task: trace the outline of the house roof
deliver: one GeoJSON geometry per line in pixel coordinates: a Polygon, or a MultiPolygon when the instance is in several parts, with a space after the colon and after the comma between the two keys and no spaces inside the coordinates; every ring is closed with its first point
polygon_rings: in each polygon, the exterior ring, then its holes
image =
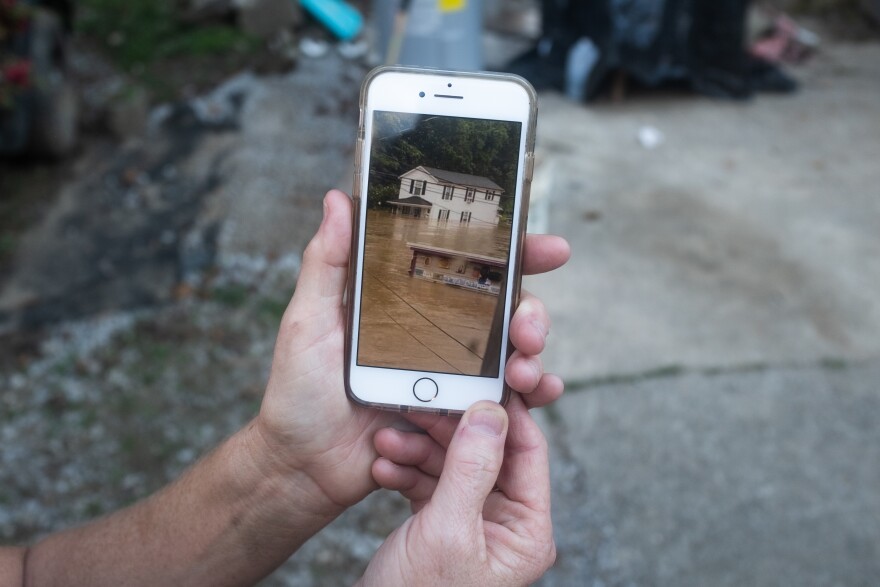
{"type": "Polygon", "coordinates": [[[433,204],[429,201],[417,196],[413,196],[408,198],[387,200],[386,203],[393,205],[406,205],[410,206],[431,207],[433,204]]]}
{"type": "Polygon", "coordinates": [[[456,258],[464,258],[469,261],[474,261],[488,265],[499,267],[506,267],[507,263],[505,259],[470,252],[460,251],[438,247],[424,243],[412,242],[407,242],[407,246],[415,252],[419,252],[456,258]]]}
{"type": "MultiPolygon", "coordinates": [[[[447,171],[430,167],[420,166],[421,169],[433,176],[442,182],[459,185],[495,190],[501,192],[505,191],[500,186],[490,179],[486,177],[462,173],[447,171]]],[[[402,177],[414,170],[411,170],[400,177],[402,177]]]]}

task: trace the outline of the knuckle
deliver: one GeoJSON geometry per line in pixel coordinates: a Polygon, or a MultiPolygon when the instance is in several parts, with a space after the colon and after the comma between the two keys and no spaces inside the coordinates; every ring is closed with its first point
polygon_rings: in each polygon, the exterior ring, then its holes
{"type": "Polygon", "coordinates": [[[492,454],[487,450],[475,450],[465,457],[459,460],[458,465],[459,472],[469,477],[478,475],[488,472],[494,472],[497,468],[492,454]]]}
{"type": "Polygon", "coordinates": [[[555,540],[551,537],[548,543],[548,547],[544,557],[542,574],[554,565],[556,561],[558,552],[556,547],[555,540]]]}
{"type": "Polygon", "coordinates": [[[549,443],[546,437],[543,434],[539,433],[534,435],[534,444],[542,456],[549,454],[549,443]]]}
{"type": "Polygon", "coordinates": [[[540,380],[543,375],[543,363],[539,356],[534,356],[529,360],[530,366],[533,372],[534,380],[535,378],[534,384],[535,388],[540,382],[540,380]]]}
{"type": "Polygon", "coordinates": [[[275,356],[276,360],[281,359],[285,360],[296,353],[301,347],[306,331],[306,326],[300,318],[294,312],[286,311],[282,317],[279,327],[279,335],[276,343],[275,356]]]}
{"type": "Polygon", "coordinates": [[[530,562],[530,569],[529,573],[531,577],[530,583],[538,580],[555,564],[557,556],[557,549],[555,543],[551,535],[548,540],[544,542],[545,548],[537,550],[530,562]]]}
{"type": "Polygon", "coordinates": [[[303,252],[303,261],[310,259],[318,255],[320,246],[317,237],[310,240],[303,252]]]}
{"type": "Polygon", "coordinates": [[[294,316],[290,315],[291,313],[286,312],[282,319],[280,327],[288,337],[295,337],[301,334],[303,326],[300,320],[294,316]]]}
{"type": "Polygon", "coordinates": [[[523,318],[527,318],[530,320],[543,319],[546,313],[541,302],[533,297],[525,299],[520,305],[518,309],[522,312],[523,318]]]}
{"type": "Polygon", "coordinates": [[[419,438],[415,440],[421,444],[414,444],[415,460],[416,464],[421,466],[431,462],[434,457],[435,451],[435,447],[428,442],[429,438],[419,438]]]}

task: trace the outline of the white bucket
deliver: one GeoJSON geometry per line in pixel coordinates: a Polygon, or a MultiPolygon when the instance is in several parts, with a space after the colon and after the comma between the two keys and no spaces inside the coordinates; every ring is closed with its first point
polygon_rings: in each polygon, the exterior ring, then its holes
{"type": "MultiPolygon", "coordinates": [[[[406,28],[398,58],[394,64],[419,66],[466,71],[480,71],[483,67],[482,32],[482,0],[460,0],[456,2],[443,2],[439,0],[412,0],[409,7],[406,28]],[[460,5],[458,9],[444,9],[443,5],[460,5]]],[[[374,52],[380,61],[385,62],[394,30],[396,17],[402,0],[376,0],[373,4],[374,52]]]]}

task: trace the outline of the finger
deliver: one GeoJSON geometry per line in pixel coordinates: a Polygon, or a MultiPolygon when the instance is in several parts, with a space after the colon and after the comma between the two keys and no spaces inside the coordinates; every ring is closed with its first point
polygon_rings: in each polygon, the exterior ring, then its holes
{"type": "Polygon", "coordinates": [[[426,434],[410,432],[404,432],[391,428],[385,428],[379,430],[374,437],[374,445],[378,453],[383,457],[399,465],[415,467],[424,472],[435,477],[439,477],[442,471],[446,450],[426,434]]]}
{"type": "Polygon", "coordinates": [[[429,506],[431,516],[437,516],[437,523],[455,529],[464,527],[466,531],[476,531],[476,526],[482,518],[483,507],[487,497],[494,487],[502,464],[508,420],[506,411],[497,402],[481,401],[470,407],[462,418],[448,447],[444,468],[429,506]]]}
{"type": "Polygon", "coordinates": [[[497,482],[498,486],[508,499],[522,504],[535,511],[544,513],[550,510],[549,458],[547,441],[528,411],[521,398],[514,394],[506,406],[510,421],[503,465],[497,482]]]}
{"type": "Polygon", "coordinates": [[[505,380],[512,389],[518,392],[526,394],[533,392],[538,386],[543,376],[543,363],[539,356],[530,356],[522,354],[518,349],[511,356],[505,368],[505,380]]]}
{"type": "Polygon", "coordinates": [[[459,423],[460,418],[415,412],[403,414],[403,417],[423,430],[440,445],[444,448],[448,447],[459,423]]]}
{"type": "Polygon", "coordinates": [[[554,402],[560,398],[564,391],[564,381],[559,377],[552,374],[544,374],[541,379],[536,389],[530,393],[522,395],[521,398],[529,409],[542,407],[554,402]]]}
{"type": "Polygon", "coordinates": [[[378,485],[388,490],[397,491],[404,497],[412,502],[413,510],[418,511],[424,503],[430,500],[435,491],[438,481],[436,477],[427,474],[413,467],[402,466],[383,458],[379,458],[372,464],[372,475],[378,485]]]}
{"type": "Polygon", "coordinates": [[[550,330],[550,318],[543,303],[536,297],[523,290],[521,300],[511,320],[510,331],[510,338],[515,348],[527,355],[538,355],[544,350],[545,342],[550,330]]]}
{"type": "Polygon", "coordinates": [[[564,238],[552,235],[527,234],[524,244],[523,257],[523,273],[527,275],[549,272],[560,267],[566,263],[572,254],[569,244],[564,238]]]}
{"type": "Polygon", "coordinates": [[[332,190],[326,194],[323,207],[324,215],[321,225],[305,250],[293,302],[295,306],[309,308],[311,314],[317,314],[328,308],[336,309],[341,307],[348,271],[352,224],[352,208],[350,198],[341,191],[332,190]]]}

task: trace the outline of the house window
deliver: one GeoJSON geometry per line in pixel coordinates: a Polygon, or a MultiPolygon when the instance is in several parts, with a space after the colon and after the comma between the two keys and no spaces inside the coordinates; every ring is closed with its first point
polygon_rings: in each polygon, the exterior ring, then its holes
{"type": "Polygon", "coordinates": [[[465,201],[466,203],[470,203],[474,202],[476,189],[472,188],[467,188],[466,190],[465,201]]]}
{"type": "Polygon", "coordinates": [[[460,223],[469,223],[471,218],[471,212],[461,212],[460,221],[460,223]]]}
{"type": "Polygon", "coordinates": [[[438,220],[441,221],[448,221],[449,217],[449,212],[451,212],[447,209],[442,209],[438,211],[438,220]]]}
{"type": "Polygon", "coordinates": [[[424,195],[425,191],[426,181],[424,180],[411,180],[410,182],[409,193],[418,196],[424,195]]]}
{"type": "Polygon", "coordinates": [[[488,190],[486,191],[485,200],[488,201],[494,201],[494,200],[496,193],[494,190],[488,190]]]}
{"type": "Polygon", "coordinates": [[[454,186],[444,186],[443,191],[442,199],[447,200],[452,200],[453,198],[454,190],[454,186]]]}

